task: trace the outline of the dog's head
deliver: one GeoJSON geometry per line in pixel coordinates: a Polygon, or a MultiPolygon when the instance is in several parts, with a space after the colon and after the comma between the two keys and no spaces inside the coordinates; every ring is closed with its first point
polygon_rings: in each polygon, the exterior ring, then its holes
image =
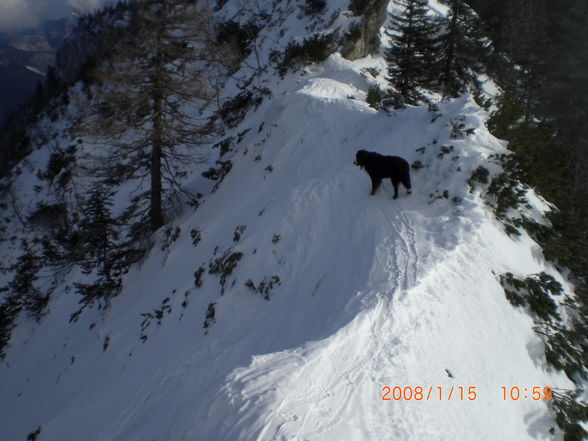
{"type": "Polygon", "coordinates": [[[364,161],[365,157],[370,153],[364,150],[358,150],[356,154],[356,158],[354,162],[353,161],[354,165],[358,166],[362,168],[365,166],[365,162],[364,161]]]}

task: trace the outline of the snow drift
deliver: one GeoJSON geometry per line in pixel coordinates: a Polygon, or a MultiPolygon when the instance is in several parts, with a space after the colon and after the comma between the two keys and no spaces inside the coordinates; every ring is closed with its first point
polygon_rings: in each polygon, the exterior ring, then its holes
{"type": "MultiPolygon", "coordinates": [[[[173,222],[180,232],[178,240],[164,246],[163,239],[125,277],[123,290],[105,314],[90,308],[73,324],[66,320],[78,307],[76,294],[67,288],[77,279],[72,272],[56,292],[40,325],[23,322],[15,329],[0,381],[0,440],[21,440],[40,425],[40,441],[300,440],[325,441],[421,440],[548,440],[555,424],[544,401],[529,398],[533,386],[568,387],[569,379],[546,368],[541,340],[532,332],[532,319],[507,303],[498,275],[508,271],[522,275],[546,271],[565,285],[565,280],[543,260],[540,248],[525,234],[516,239],[508,237],[477,190],[466,183],[479,164],[497,170],[490,156],[505,152],[504,145],[490,135],[483,124],[488,115],[468,96],[438,104],[438,109],[414,107],[389,112],[373,110],[364,102],[368,87],[376,81],[365,72],[367,67],[382,68],[382,59],[370,57],[350,62],[335,54],[319,66],[272,83],[272,95],[234,131],[247,129],[231,159],[233,167],[215,193],[208,186],[204,204],[173,222]],[[360,148],[403,157],[423,166],[412,170],[413,194],[394,200],[389,180],[370,198],[370,177],[351,162],[360,148]],[[383,400],[386,386],[424,390],[424,399],[383,400]],[[233,254],[237,256],[224,281],[208,269],[233,254]],[[502,387],[528,388],[527,399],[504,400],[502,387]],[[452,122],[462,122],[468,133],[454,133],[452,122]],[[191,231],[201,232],[201,242],[194,244],[191,231]]],[[[547,210],[537,197],[534,212],[547,210]]],[[[195,180],[193,186],[204,187],[204,180],[195,180]]]]}

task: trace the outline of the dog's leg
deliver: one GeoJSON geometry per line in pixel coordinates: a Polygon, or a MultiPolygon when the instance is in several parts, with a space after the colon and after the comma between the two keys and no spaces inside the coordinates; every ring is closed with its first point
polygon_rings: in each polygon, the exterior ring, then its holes
{"type": "Polygon", "coordinates": [[[398,192],[399,182],[394,180],[391,177],[391,181],[393,186],[394,192],[393,199],[397,199],[398,195],[398,192]]]}
{"type": "Polygon", "coordinates": [[[407,190],[407,194],[411,195],[410,194],[412,193],[411,184],[410,175],[407,171],[406,176],[403,180],[403,184],[407,190]]]}
{"type": "Polygon", "coordinates": [[[372,189],[370,194],[371,196],[375,195],[376,192],[381,182],[381,179],[373,178],[371,178],[372,182],[372,189]]]}

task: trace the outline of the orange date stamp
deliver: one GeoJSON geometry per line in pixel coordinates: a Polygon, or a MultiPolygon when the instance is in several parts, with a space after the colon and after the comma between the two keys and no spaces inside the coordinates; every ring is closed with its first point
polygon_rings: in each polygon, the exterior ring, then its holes
{"type": "Polygon", "coordinates": [[[383,394],[381,399],[384,401],[428,401],[435,400],[439,401],[462,400],[467,400],[471,401],[476,400],[478,396],[476,390],[475,386],[464,387],[460,386],[452,386],[448,387],[438,386],[393,386],[395,387],[385,386],[381,389],[383,394]]]}
{"type": "MultiPolygon", "coordinates": [[[[473,401],[478,399],[478,392],[476,386],[385,386],[381,388],[381,400],[386,401],[473,401]]],[[[547,386],[534,386],[530,387],[508,386],[500,386],[502,401],[508,401],[531,400],[537,401],[541,400],[548,401],[552,399],[553,393],[551,388],[547,386]]]]}

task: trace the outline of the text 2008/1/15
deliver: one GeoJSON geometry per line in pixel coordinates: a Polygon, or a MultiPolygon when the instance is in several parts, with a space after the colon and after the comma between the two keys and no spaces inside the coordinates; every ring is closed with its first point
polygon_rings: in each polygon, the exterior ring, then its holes
{"type": "Polygon", "coordinates": [[[472,401],[477,399],[476,386],[465,387],[459,386],[444,387],[440,386],[415,386],[417,387],[407,386],[403,387],[397,386],[392,387],[388,386],[383,386],[381,400],[388,401],[392,400],[397,401],[423,401],[436,400],[440,401],[459,400],[467,400],[472,401]]]}

